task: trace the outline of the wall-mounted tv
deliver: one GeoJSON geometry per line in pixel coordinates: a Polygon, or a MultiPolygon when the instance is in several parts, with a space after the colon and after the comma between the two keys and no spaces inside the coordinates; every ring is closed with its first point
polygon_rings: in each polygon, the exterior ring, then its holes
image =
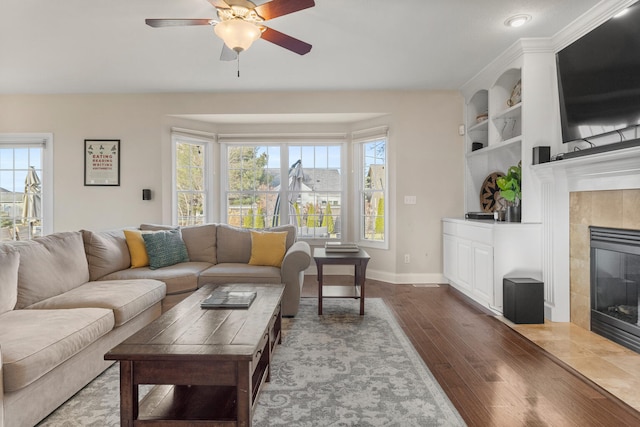
{"type": "Polygon", "coordinates": [[[556,54],[560,102],[560,107],[563,143],[580,140],[589,141],[591,138],[640,124],[640,2],[629,7],[627,13],[621,16],[612,18],[560,51],[556,54]]]}

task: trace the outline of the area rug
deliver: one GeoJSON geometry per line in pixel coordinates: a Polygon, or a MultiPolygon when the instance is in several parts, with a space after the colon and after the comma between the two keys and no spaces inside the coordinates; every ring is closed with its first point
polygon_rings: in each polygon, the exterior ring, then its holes
{"type": "MultiPolygon", "coordinates": [[[[366,315],[359,316],[359,305],[357,301],[336,299],[325,302],[322,316],[317,316],[317,300],[303,297],[299,314],[294,319],[283,319],[283,343],[276,348],[272,365],[271,382],[266,384],[260,395],[254,415],[254,426],[455,426],[464,426],[464,422],[411,344],[382,299],[366,299],[366,315]]],[[[47,418],[39,425],[52,427],[101,426],[119,426],[118,368],[117,364],[106,371],[47,418]]]]}

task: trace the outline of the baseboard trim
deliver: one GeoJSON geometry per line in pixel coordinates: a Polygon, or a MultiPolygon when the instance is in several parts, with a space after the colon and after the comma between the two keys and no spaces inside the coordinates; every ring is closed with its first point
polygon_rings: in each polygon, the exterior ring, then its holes
{"type": "MultiPolygon", "coordinates": [[[[399,273],[399,274],[370,269],[367,269],[366,273],[366,277],[370,279],[383,281],[393,284],[443,284],[448,283],[445,278],[441,273],[427,273],[423,274],[405,273],[399,273]]],[[[330,273],[324,270],[324,276],[337,275],[354,275],[354,268],[350,266],[338,266],[332,266],[330,273]]],[[[317,275],[317,270],[315,266],[312,266],[305,271],[305,275],[310,276],[317,275]]]]}

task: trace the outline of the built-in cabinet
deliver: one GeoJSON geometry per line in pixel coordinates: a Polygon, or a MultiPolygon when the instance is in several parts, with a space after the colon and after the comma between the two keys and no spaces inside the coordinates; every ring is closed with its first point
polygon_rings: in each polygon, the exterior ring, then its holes
{"type": "Polygon", "coordinates": [[[537,224],[507,223],[494,223],[483,221],[472,221],[460,219],[443,219],[443,244],[444,262],[443,271],[450,284],[480,304],[497,312],[502,312],[502,277],[529,277],[541,280],[540,268],[541,258],[539,228],[537,224]]]}
{"type": "Polygon", "coordinates": [[[541,185],[538,178],[532,171],[533,147],[549,145],[558,138],[559,128],[553,115],[557,108],[557,87],[555,79],[555,56],[548,40],[527,39],[519,41],[462,88],[465,101],[465,185],[464,196],[466,212],[482,212],[481,190],[486,178],[494,172],[506,173],[509,167],[522,162],[522,223],[512,223],[450,219],[443,219],[443,234],[444,274],[451,284],[478,302],[500,312],[502,304],[502,278],[506,275],[523,275],[542,280],[540,247],[542,238],[541,215],[541,185]]]}

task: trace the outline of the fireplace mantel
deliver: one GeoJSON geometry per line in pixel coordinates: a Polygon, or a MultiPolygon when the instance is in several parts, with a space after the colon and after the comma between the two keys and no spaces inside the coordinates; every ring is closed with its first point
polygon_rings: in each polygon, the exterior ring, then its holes
{"type": "Polygon", "coordinates": [[[606,190],[640,188],[640,146],[551,162],[532,166],[532,169],[542,183],[549,182],[554,182],[564,177],[567,181],[568,191],[583,191],[606,190]]]}
{"type": "Polygon", "coordinates": [[[555,161],[531,166],[532,176],[539,180],[540,196],[540,215],[542,226],[542,274],[545,285],[545,317],[553,321],[566,322],[571,320],[570,269],[570,192],[640,189],[640,146],[627,148],[555,161]]]}

